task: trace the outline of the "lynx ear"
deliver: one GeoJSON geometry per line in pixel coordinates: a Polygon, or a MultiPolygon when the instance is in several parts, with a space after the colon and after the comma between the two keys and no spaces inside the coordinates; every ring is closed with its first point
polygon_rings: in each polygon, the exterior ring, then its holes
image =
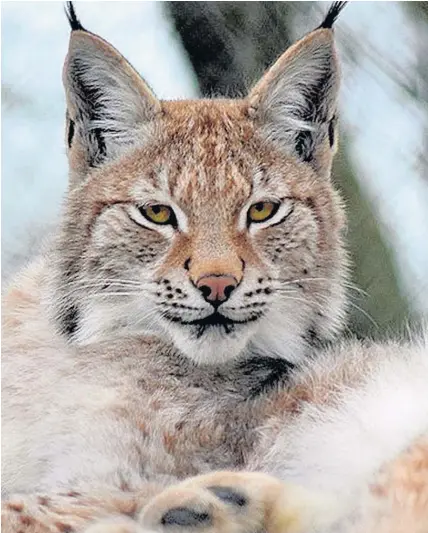
{"type": "Polygon", "coordinates": [[[336,111],[339,83],[339,71],[332,30],[324,27],[320,27],[289,48],[266,73],[249,94],[250,111],[266,137],[281,149],[296,156],[301,160],[310,163],[321,175],[329,174],[335,146],[335,133],[336,111]]]}
{"type": "Polygon", "coordinates": [[[67,102],[67,138],[71,175],[73,181],[86,175],[89,168],[96,167],[113,158],[131,146],[142,141],[147,134],[149,125],[160,111],[160,103],[143,80],[122,55],[103,39],[85,30],[77,19],[71,4],[68,15],[72,30],[67,58],[64,65],[63,76],[67,102]]]}

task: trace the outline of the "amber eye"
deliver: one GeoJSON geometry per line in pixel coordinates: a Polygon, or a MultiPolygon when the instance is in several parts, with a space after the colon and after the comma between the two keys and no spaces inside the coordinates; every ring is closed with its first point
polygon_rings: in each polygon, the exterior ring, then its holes
{"type": "Polygon", "coordinates": [[[157,224],[164,225],[169,224],[175,226],[176,222],[175,214],[171,208],[165,205],[157,204],[151,204],[153,205],[148,205],[138,208],[143,216],[150,221],[157,224]]]}
{"type": "Polygon", "coordinates": [[[272,202],[268,201],[262,201],[254,204],[249,208],[248,215],[248,222],[253,223],[264,222],[273,216],[277,211],[279,207],[279,203],[272,202]]]}

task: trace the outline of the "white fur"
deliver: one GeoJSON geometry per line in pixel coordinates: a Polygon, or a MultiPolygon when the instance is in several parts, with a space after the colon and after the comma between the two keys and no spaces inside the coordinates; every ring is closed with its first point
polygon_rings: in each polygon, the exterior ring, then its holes
{"type": "MultiPolygon", "coordinates": [[[[349,343],[324,354],[313,364],[303,382],[316,386],[330,370],[334,372],[335,366],[346,365],[346,358],[355,358],[355,367],[348,372],[362,372],[355,385],[351,386],[338,382],[324,404],[314,402],[306,404],[301,414],[288,421],[282,431],[275,437],[273,446],[263,459],[258,458],[257,467],[283,479],[301,484],[309,488],[332,494],[342,503],[341,510],[354,507],[364,496],[370,483],[383,465],[395,458],[417,438],[428,433],[428,344],[426,340],[409,344],[392,344],[363,346],[358,343],[349,343]]],[[[272,438],[266,427],[266,440],[272,438]]]]}

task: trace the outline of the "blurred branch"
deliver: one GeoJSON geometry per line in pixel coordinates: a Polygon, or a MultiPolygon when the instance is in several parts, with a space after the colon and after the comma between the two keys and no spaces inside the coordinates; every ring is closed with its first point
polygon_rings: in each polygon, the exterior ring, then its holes
{"type": "Polygon", "coordinates": [[[291,5],[281,2],[167,2],[167,7],[198,77],[202,95],[243,96],[261,74],[282,51],[290,45],[289,33],[287,29],[287,14],[291,5]]]}
{"type": "Polygon", "coordinates": [[[423,146],[419,155],[419,166],[420,174],[428,180],[428,84],[428,3],[427,2],[404,2],[400,4],[407,15],[409,22],[413,25],[416,36],[416,48],[415,52],[416,58],[416,67],[415,78],[417,86],[417,99],[423,103],[422,109],[424,121],[425,133],[423,141],[423,146]]]}

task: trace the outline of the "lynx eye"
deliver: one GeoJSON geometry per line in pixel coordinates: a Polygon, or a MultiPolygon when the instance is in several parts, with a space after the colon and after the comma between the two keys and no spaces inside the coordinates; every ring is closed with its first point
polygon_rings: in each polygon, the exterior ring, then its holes
{"type": "Polygon", "coordinates": [[[153,204],[140,207],[139,208],[140,213],[148,220],[156,224],[165,225],[169,224],[175,226],[176,224],[176,218],[174,213],[172,209],[166,205],[158,204],[153,204]]]}
{"type": "Polygon", "coordinates": [[[256,223],[263,222],[269,219],[276,213],[278,209],[280,204],[275,202],[265,201],[254,203],[249,209],[248,214],[248,219],[249,223],[256,223]]]}

